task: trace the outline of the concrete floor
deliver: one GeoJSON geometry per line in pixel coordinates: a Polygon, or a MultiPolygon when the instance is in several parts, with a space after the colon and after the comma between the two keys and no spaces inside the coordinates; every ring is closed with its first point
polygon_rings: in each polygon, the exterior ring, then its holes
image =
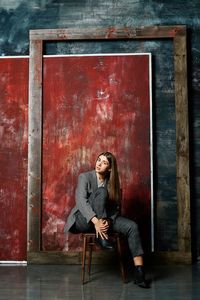
{"type": "Polygon", "coordinates": [[[164,266],[148,267],[147,272],[147,278],[151,280],[151,289],[146,290],[140,288],[133,284],[133,274],[130,270],[127,277],[127,283],[123,284],[121,280],[119,270],[111,266],[105,266],[93,265],[90,281],[83,285],[80,282],[80,277],[81,265],[40,265],[20,266],[0,265],[0,300],[24,300],[55,300],[59,299],[72,300],[76,299],[87,300],[124,300],[122,299],[147,300],[155,299],[164,300],[187,300],[200,299],[200,265],[186,266],[179,265],[177,266],[164,266]]]}

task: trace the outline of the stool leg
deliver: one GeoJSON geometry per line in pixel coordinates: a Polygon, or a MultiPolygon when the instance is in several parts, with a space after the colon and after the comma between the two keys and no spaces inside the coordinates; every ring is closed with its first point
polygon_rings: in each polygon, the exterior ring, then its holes
{"type": "Polygon", "coordinates": [[[92,258],[93,244],[93,240],[91,237],[89,244],[89,250],[88,265],[88,274],[90,277],[91,269],[91,264],[92,258]]]}
{"type": "Polygon", "coordinates": [[[121,246],[120,237],[117,237],[117,249],[119,261],[121,274],[122,278],[122,281],[125,282],[125,276],[124,265],[122,259],[122,255],[121,246]]]}
{"type": "Polygon", "coordinates": [[[85,270],[86,253],[86,249],[87,237],[84,236],[83,241],[83,247],[82,262],[82,277],[81,275],[82,284],[84,284],[85,270]]]}

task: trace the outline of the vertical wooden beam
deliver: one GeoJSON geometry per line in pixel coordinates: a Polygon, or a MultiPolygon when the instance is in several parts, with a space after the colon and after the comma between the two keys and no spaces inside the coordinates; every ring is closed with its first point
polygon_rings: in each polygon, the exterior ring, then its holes
{"type": "Polygon", "coordinates": [[[28,209],[28,238],[27,251],[30,252],[36,251],[40,251],[41,227],[41,166],[42,132],[42,66],[42,62],[43,54],[42,56],[43,41],[32,41],[31,39],[30,44],[29,74],[29,124],[28,151],[28,197],[27,201],[28,209]]]}
{"type": "Polygon", "coordinates": [[[175,95],[176,117],[176,158],[177,194],[178,222],[178,250],[185,252],[191,252],[191,231],[190,208],[190,189],[189,166],[189,146],[188,103],[187,78],[187,57],[186,34],[186,28],[185,32],[181,34],[177,34],[174,38],[174,64],[175,86],[175,95]]]}

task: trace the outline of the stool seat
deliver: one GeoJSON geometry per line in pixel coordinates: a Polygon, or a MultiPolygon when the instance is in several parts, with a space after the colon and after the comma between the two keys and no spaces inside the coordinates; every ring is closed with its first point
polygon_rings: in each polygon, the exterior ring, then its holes
{"type": "MultiPolygon", "coordinates": [[[[83,285],[85,282],[85,273],[86,255],[87,250],[88,252],[88,275],[90,276],[91,269],[92,255],[93,247],[95,244],[95,240],[96,234],[94,233],[82,233],[83,243],[82,263],[82,269],[81,280],[83,285]]],[[[121,235],[118,233],[115,232],[111,234],[111,238],[116,241],[116,249],[119,261],[120,269],[122,280],[124,283],[125,281],[125,277],[124,266],[122,258],[121,241],[121,235]]]]}

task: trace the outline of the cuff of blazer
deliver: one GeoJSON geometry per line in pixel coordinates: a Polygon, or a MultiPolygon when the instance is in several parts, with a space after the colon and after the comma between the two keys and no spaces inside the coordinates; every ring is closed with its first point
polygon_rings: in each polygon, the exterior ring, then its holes
{"type": "Polygon", "coordinates": [[[88,224],[94,216],[95,218],[96,214],[94,213],[92,215],[91,213],[89,217],[88,215],[86,219],[87,221],[88,224]]]}

